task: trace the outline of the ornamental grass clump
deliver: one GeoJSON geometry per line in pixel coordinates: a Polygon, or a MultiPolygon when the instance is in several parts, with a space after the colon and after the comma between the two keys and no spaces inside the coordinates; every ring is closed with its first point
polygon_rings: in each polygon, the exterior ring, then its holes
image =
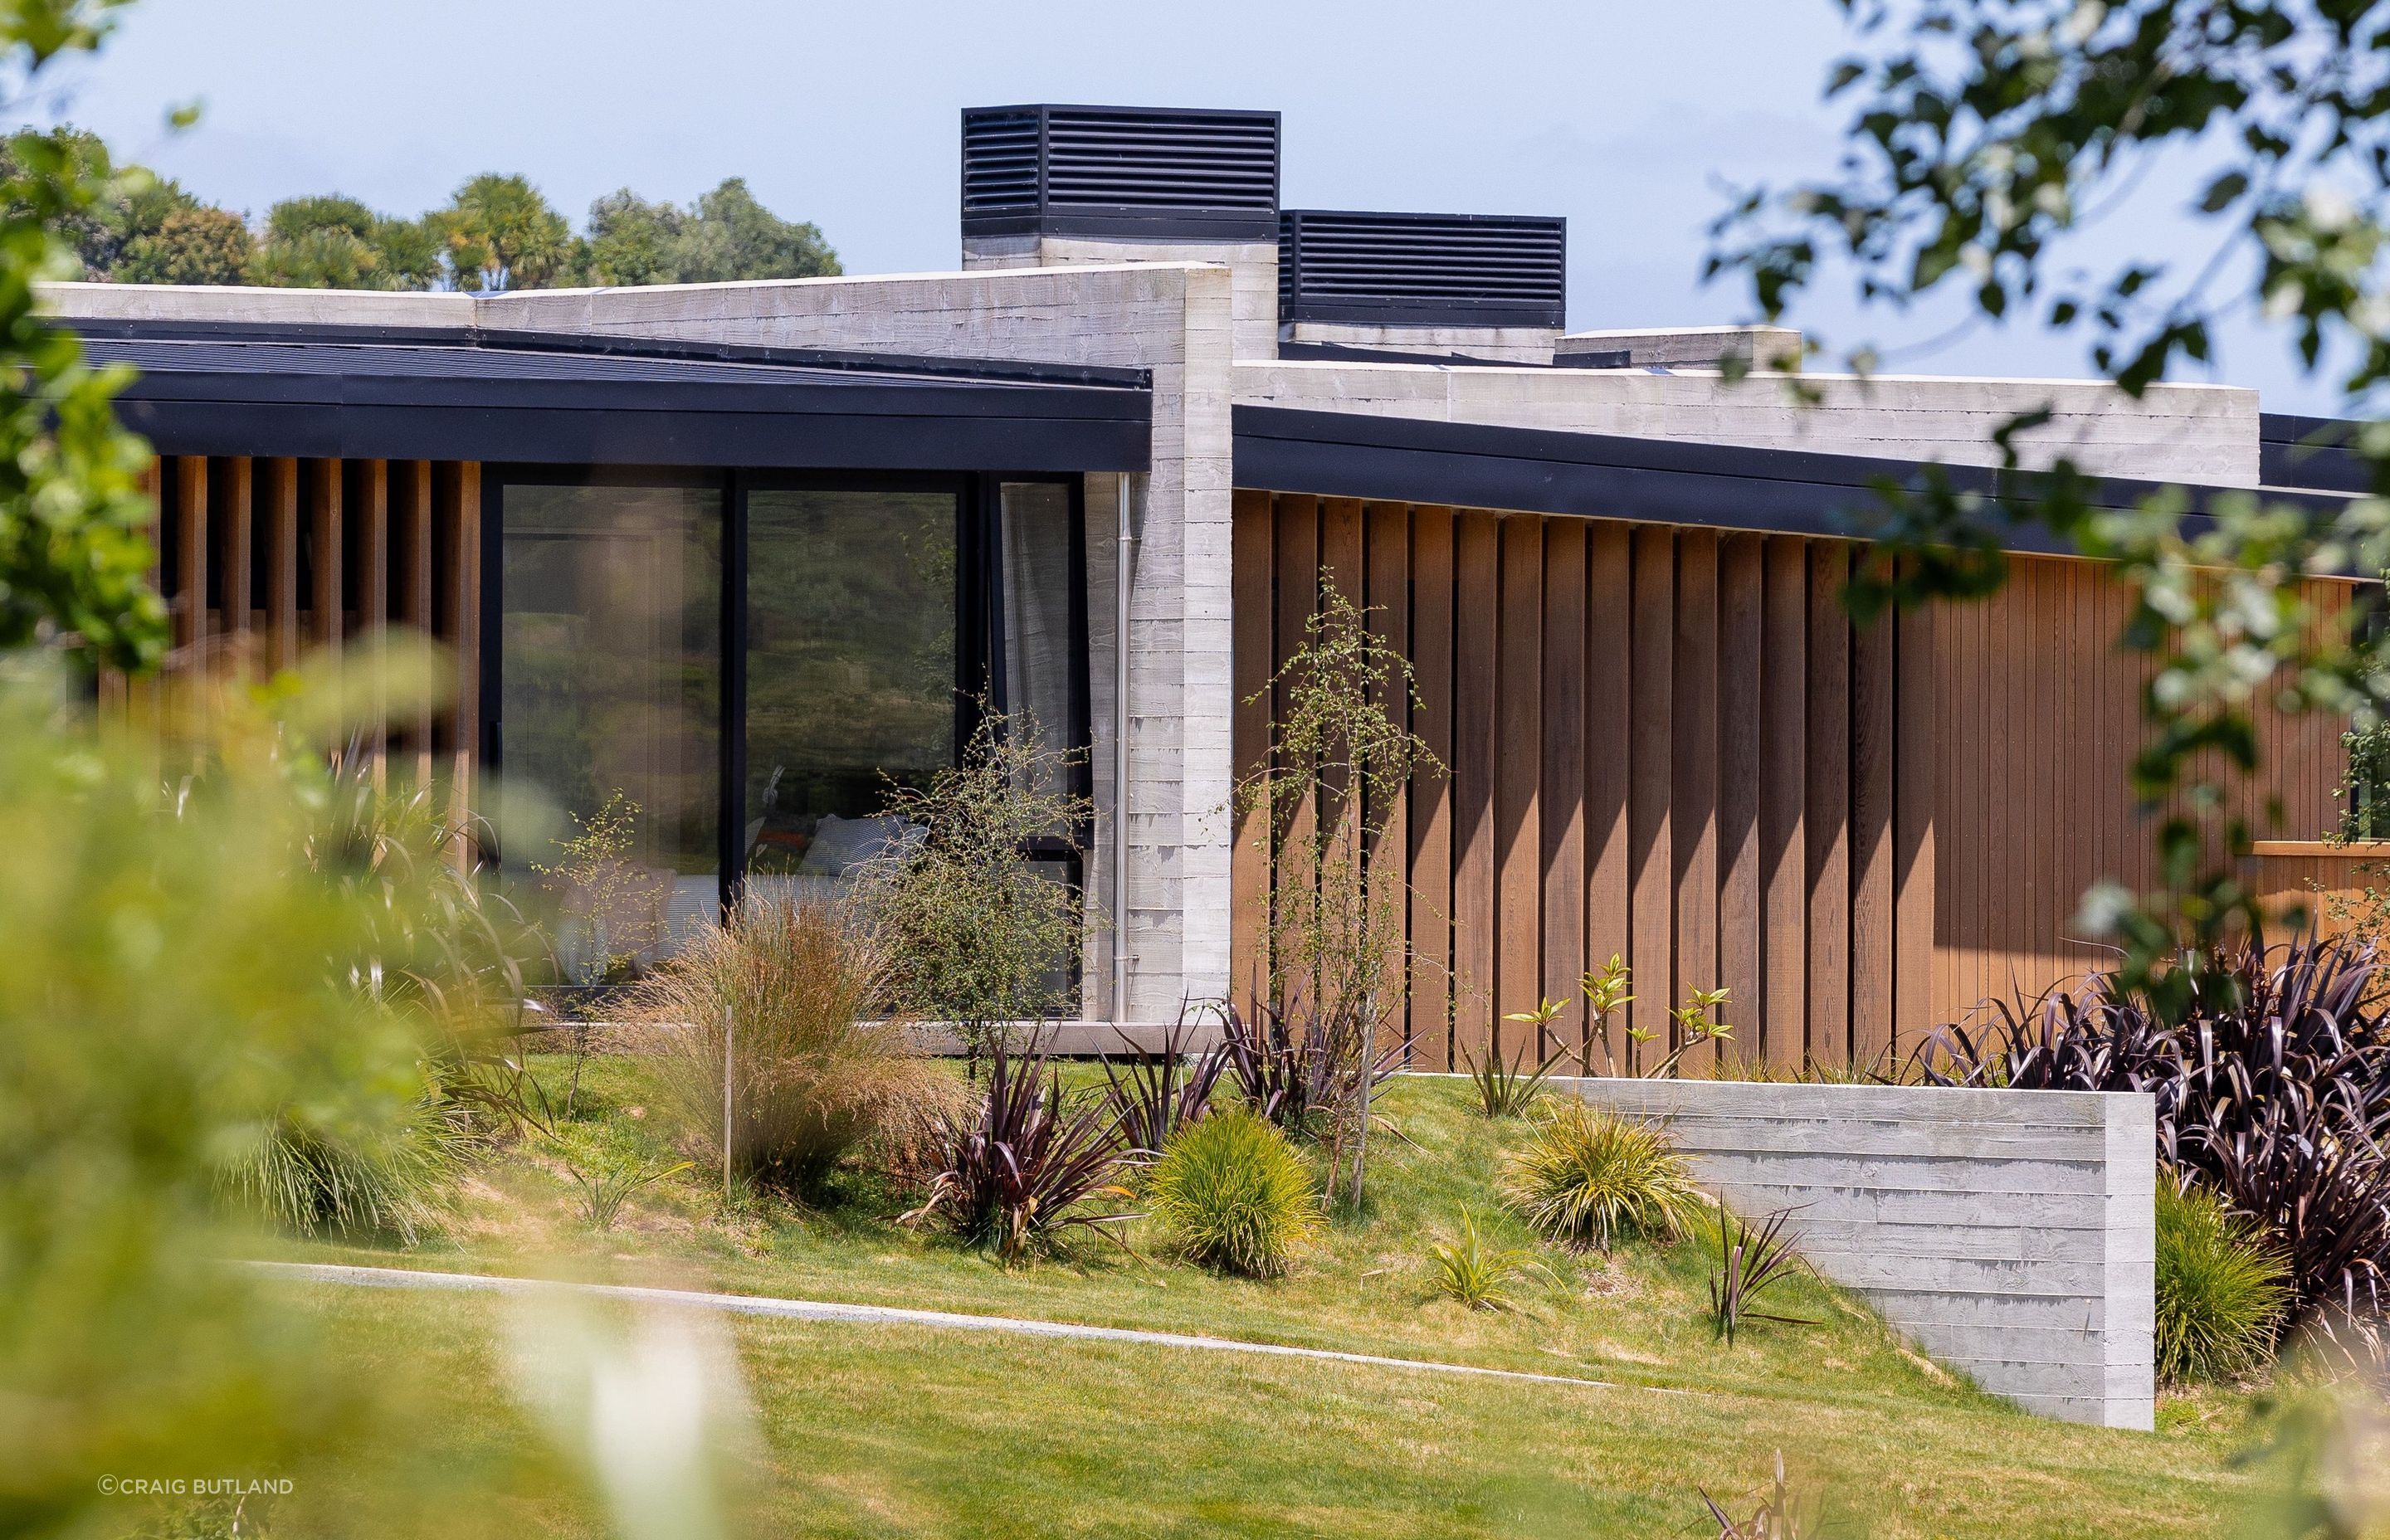
{"type": "Polygon", "coordinates": [[[1430,1252],[1434,1286],[1439,1293],[1473,1310],[1500,1311],[1510,1307],[1510,1282],[1531,1264],[1533,1259],[1524,1251],[1488,1246],[1477,1229],[1473,1216],[1464,1208],[1455,1241],[1432,1245],[1430,1252]]]}
{"type": "Polygon", "coordinates": [[[1281,1131],[1249,1110],[1219,1110],[1173,1134],[1151,1173],[1149,1185],[1152,1209],[1178,1253],[1202,1265],[1253,1278],[1283,1275],[1295,1249],[1317,1230],[1319,1219],[1318,1196],[1308,1167],[1281,1131]]]}
{"type": "Polygon", "coordinates": [[[1504,1200],[1529,1226],[1548,1238],[1574,1244],[1590,1244],[1606,1254],[1620,1238],[1639,1235],[1672,1238],[1702,1205],[1687,1161],[1663,1132],[1579,1102],[1564,1102],[1545,1121],[1528,1146],[1510,1158],[1500,1182],[1504,1200]]]}
{"type": "Polygon", "coordinates": [[[444,1194],[487,1141],[468,1112],[435,1090],[426,1089],[405,1115],[366,1128],[305,1122],[292,1110],[255,1127],[218,1175],[218,1191],[238,1208],[254,1213],[296,1234],[389,1235],[413,1246],[425,1229],[436,1227],[443,1215],[444,1194]]]}
{"type": "Polygon", "coordinates": [[[869,1143],[917,1144],[925,1126],[968,1097],[957,1078],[913,1048],[906,1021],[884,1014],[891,970],[886,947],[878,935],[829,905],[752,896],[726,925],[701,930],[631,992],[623,1014],[651,1047],[677,1132],[689,1156],[717,1170],[723,1157],[726,1065],[730,1082],[730,1159],[737,1174],[800,1194],[815,1189],[842,1158],[869,1143]]]}
{"type": "Polygon", "coordinates": [[[2162,1180],[2157,1194],[2155,1222],[2156,1357],[2160,1378],[2173,1386],[2236,1380],[2256,1372],[2271,1358],[2292,1296],[2289,1264],[2279,1253],[2264,1245],[2257,1226],[2229,1210],[2215,1194],[2200,1187],[2162,1180]]]}

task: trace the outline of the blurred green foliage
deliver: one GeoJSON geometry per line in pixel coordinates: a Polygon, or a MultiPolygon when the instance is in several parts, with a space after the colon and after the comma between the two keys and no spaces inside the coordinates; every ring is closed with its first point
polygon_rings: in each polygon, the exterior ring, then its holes
{"type": "MultiPolygon", "coordinates": [[[[41,644],[71,650],[84,663],[139,669],[156,663],[167,642],[164,609],[146,582],[152,549],[146,532],[153,510],[137,483],[149,448],[117,422],[111,403],[131,377],[125,369],[92,369],[73,335],[44,324],[35,314],[35,282],[78,276],[81,262],[69,236],[128,186],[110,171],[105,152],[77,137],[28,131],[11,136],[0,163],[0,650],[41,644]]],[[[0,7],[0,64],[27,95],[60,57],[94,49],[115,6],[108,0],[10,0],[0,7]]]]}
{"type": "Polygon", "coordinates": [[[0,1532],[52,1534],[82,1529],[113,1500],[95,1486],[99,1477],[178,1477],[230,1471],[278,1476],[357,1435],[371,1418],[374,1391],[312,1352],[302,1319],[261,1294],[255,1280],[225,1264],[245,1237],[219,1194],[225,1164],[276,1126],[302,1126],[325,1138],[366,1147],[399,1131],[426,1091],[426,1012],[357,982],[429,966],[424,930],[388,922],[427,905],[421,873],[385,870],[367,881],[309,865],[305,848],[330,805],[331,773],[302,747],[309,690],[290,689],[270,710],[229,692],[212,703],[203,764],[185,775],[162,776],[155,747],[96,722],[50,669],[18,657],[0,669],[0,846],[10,853],[0,897],[0,1532]]]}

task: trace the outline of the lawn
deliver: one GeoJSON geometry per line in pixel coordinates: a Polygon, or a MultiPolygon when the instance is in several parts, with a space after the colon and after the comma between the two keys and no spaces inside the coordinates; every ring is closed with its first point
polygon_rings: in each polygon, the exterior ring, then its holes
{"type": "MultiPolygon", "coordinates": [[[[1837,1292],[1805,1280],[1780,1303],[1816,1326],[1754,1328],[1730,1349],[1714,1341],[1702,1298],[1710,1264],[1699,1241],[1628,1250],[1608,1262],[1538,1247],[1506,1312],[1472,1312],[1433,1295],[1425,1253],[1469,1210],[1491,1241],[1531,1248],[1494,1200],[1494,1172],[1525,1127],[1476,1116],[1459,1082],[1405,1078],[1385,1102],[1397,1136],[1377,1140],[1367,1213],[1332,1227],[1287,1278],[1265,1284],[1219,1278],[1153,1257],[1153,1238],[1131,1226],[1126,1251],[1086,1238],[1062,1255],[1009,1270],[943,1239],[893,1227],[905,1196],[855,1176],[816,1207],[747,1203],[725,1224],[717,1193],[700,1171],[660,1182],[634,1198],[612,1231],[591,1230],[552,1147],[525,1144],[469,1177],[446,1232],[407,1250],[292,1243],[281,1255],[433,1269],[544,1274],[1148,1328],[1600,1379],[1610,1390],[1107,1343],[744,1319],[730,1324],[763,1435],[747,1465],[756,1530],[818,1534],[1641,1534],[1699,1533],[1700,1495],[1755,1489],[1780,1447],[1797,1476],[1881,1535],[2163,1535],[2212,1534],[2241,1497],[2229,1457],[2249,1439],[2240,1402],[2226,1395],[2168,1403],[2154,1435],[2081,1429],[2033,1418],[1952,1380],[1837,1292]]],[[[470,1411],[446,1424],[460,1461],[517,1436],[489,1354],[496,1307],[485,1298],[302,1289],[341,1353],[410,1361],[470,1411]]],[[[666,1164],[675,1157],[636,1059],[600,1057],[587,1064],[569,1139],[585,1153],[666,1164]]],[[[527,1514],[524,1532],[573,1532],[584,1521],[564,1506],[527,1514]]]]}

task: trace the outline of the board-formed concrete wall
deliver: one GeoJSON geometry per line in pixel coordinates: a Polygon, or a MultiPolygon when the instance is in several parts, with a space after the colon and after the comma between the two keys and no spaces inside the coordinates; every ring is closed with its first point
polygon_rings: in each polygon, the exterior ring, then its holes
{"type": "MultiPolygon", "coordinates": [[[[1472,359],[1542,366],[1551,364],[1560,334],[1557,327],[1448,325],[1432,326],[1369,325],[1307,321],[1280,322],[1278,332],[1281,342],[1318,343],[1413,353],[1449,354],[1472,359]]],[[[1247,361],[1256,356],[1240,351],[1240,361],[1247,361]]]]}
{"type": "Polygon", "coordinates": [[[1895,1086],[1583,1078],[1552,1082],[1556,1092],[1666,1126],[1708,1190],[1745,1218],[1792,1209],[1787,1230],[1818,1273],[1864,1298],[1915,1343],[1990,1391],[2049,1417],[2114,1427],[2150,1429],[2153,1411],[2153,1211],[2156,1176],[2154,1099],[2145,1095],[1964,1090],[1895,1086]]]}
{"type": "Polygon", "coordinates": [[[2019,413],[2048,407],[2051,420],[2018,440],[2029,463],[2046,463],[2062,455],[2094,475],[2226,486],[2255,486],[2259,478],[2256,391],[2191,383],[2152,386],[2138,401],[2100,381],[1803,374],[1802,382],[1820,394],[1818,405],[1801,405],[1773,376],[1729,381],[1716,371],[1458,367],[1418,364],[1302,360],[1239,361],[1234,386],[1238,403],[1483,424],[1975,465],[1998,464],[1993,430],[2019,413]]]}
{"type": "Polygon", "coordinates": [[[1211,263],[1227,266],[1231,276],[1232,349],[1234,357],[1266,359],[1277,356],[1278,249],[1275,240],[1257,242],[1168,240],[1017,235],[965,237],[963,243],[963,270],[970,272],[1009,268],[1135,263],[1211,263]]]}

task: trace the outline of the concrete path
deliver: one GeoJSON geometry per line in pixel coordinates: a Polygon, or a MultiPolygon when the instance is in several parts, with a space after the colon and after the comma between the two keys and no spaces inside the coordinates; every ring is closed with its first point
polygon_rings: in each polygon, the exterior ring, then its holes
{"type": "Polygon", "coordinates": [[[1662,1394],[1692,1393],[1661,1387],[1630,1387],[1606,1381],[1557,1375],[1182,1334],[919,1309],[670,1290],[335,1264],[254,1262],[247,1265],[275,1276],[310,1282],[389,1289],[530,1294],[559,1290],[616,1299],[777,1318],[859,1325],[899,1325],[1314,1360],[1457,1376],[1467,1376],[1603,1390],[1640,1389],[1662,1394]]]}

